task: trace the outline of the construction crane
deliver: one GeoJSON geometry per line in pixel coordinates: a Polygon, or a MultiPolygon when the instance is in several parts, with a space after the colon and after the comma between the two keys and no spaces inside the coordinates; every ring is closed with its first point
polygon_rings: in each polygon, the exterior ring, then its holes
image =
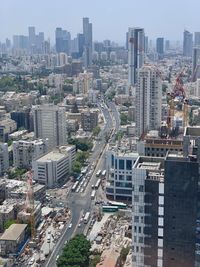
{"type": "Polygon", "coordinates": [[[33,184],[32,180],[33,174],[33,173],[34,172],[30,171],[28,172],[27,185],[27,189],[25,206],[26,212],[30,213],[30,219],[31,233],[31,237],[33,241],[35,238],[35,226],[34,209],[35,209],[34,204],[33,184]]]}
{"type": "Polygon", "coordinates": [[[183,112],[183,127],[189,126],[188,125],[188,100],[186,99],[186,95],[182,80],[182,78],[185,68],[183,68],[183,69],[179,74],[176,79],[175,86],[174,84],[173,90],[169,95],[169,111],[167,121],[168,128],[171,128],[172,126],[172,118],[174,117],[175,109],[175,99],[181,104],[183,112]]]}

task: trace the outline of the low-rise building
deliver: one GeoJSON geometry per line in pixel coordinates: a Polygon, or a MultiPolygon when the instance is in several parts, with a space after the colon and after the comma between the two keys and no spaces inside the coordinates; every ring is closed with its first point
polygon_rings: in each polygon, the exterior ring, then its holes
{"type": "Polygon", "coordinates": [[[45,155],[33,161],[34,180],[39,183],[44,184],[48,187],[50,188],[57,184],[58,182],[66,177],[70,170],[73,162],[74,162],[75,158],[75,146],[69,146],[69,148],[66,146],[61,146],[59,149],[52,151],[45,155]]]}
{"type": "Polygon", "coordinates": [[[30,168],[32,165],[32,161],[37,158],[47,153],[48,149],[48,139],[36,139],[38,140],[30,141],[26,141],[22,140],[16,141],[13,142],[13,158],[14,166],[18,168],[30,168]]]}
{"type": "Polygon", "coordinates": [[[5,119],[0,121],[0,140],[7,143],[8,139],[9,134],[13,133],[17,128],[17,125],[15,121],[9,118],[5,119]]]}
{"type": "Polygon", "coordinates": [[[2,236],[0,238],[0,255],[2,256],[17,255],[20,251],[20,249],[25,242],[27,237],[27,229],[28,225],[26,224],[13,224],[7,229],[6,229],[2,236]]]}

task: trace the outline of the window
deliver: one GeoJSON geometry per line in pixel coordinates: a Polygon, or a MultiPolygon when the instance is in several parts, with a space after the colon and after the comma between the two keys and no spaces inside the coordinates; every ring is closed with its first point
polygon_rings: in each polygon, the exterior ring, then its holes
{"type": "Polygon", "coordinates": [[[124,170],[124,160],[120,159],[119,162],[119,169],[124,170]]]}
{"type": "Polygon", "coordinates": [[[144,192],[144,186],[143,185],[139,185],[139,192],[144,192]]]}
{"type": "Polygon", "coordinates": [[[132,176],[131,175],[127,175],[126,178],[127,181],[132,181],[132,176]]]}
{"type": "Polygon", "coordinates": [[[124,180],[124,175],[119,175],[119,180],[124,180]]]}
{"type": "Polygon", "coordinates": [[[115,159],[115,169],[117,169],[117,159],[115,159]]]}
{"type": "Polygon", "coordinates": [[[134,195],[134,202],[139,202],[139,196],[138,195],[134,195]]]}
{"type": "Polygon", "coordinates": [[[159,205],[164,205],[164,196],[159,196],[159,205]]]}
{"type": "Polygon", "coordinates": [[[134,216],[134,222],[135,222],[139,223],[139,216],[134,216]]]}
{"type": "Polygon", "coordinates": [[[141,227],[139,225],[138,232],[141,233],[141,227]]]}
{"type": "Polygon", "coordinates": [[[139,243],[143,243],[143,237],[139,237],[139,243]]]}
{"type": "Polygon", "coordinates": [[[114,156],[112,154],[111,159],[111,166],[114,167],[114,156]]]}
{"type": "Polygon", "coordinates": [[[132,160],[126,160],[126,168],[127,170],[131,170],[132,168],[132,160]]]}
{"type": "Polygon", "coordinates": [[[144,210],[143,206],[139,206],[139,213],[143,213],[144,211],[144,210]]]}

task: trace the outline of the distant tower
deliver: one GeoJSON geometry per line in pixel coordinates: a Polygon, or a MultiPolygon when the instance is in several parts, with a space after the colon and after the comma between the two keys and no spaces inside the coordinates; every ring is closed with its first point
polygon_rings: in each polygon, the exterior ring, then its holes
{"type": "Polygon", "coordinates": [[[164,38],[157,38],[156,41],[156,51],[158,55],[158,58],[161,59],[163,58],[164,50],[164,38]]]}
{"type": "Polygon", "coordinates": [[[195,32],[194,35],[194,46],[200,46],[200,32],[195,32]]]}
{"type": "Polygon", "coordinates": [[[197,46],[193,48],[192,63],[192,75],[193,79],[191,80],[196,81],[197,78],[200,78],[200,46],[197,46]]]}
{"type": "Polygon", "coordinates": [[[89,18],[85,17],[83,19],[83,26],[84,44],[84,65],[86,68],[92,65],[92,37],[92,23],[89,22],[89,18]]]}
{"type": "Polygon", "coordinates": [[[162,87],[162,82],[161,78],[160,73],[156,68],[152,66],[145,65],[138,71],[138,81],[136,89],[136,123],[137,135],[140,136],[144,133],[150,130],[158,129],[160,127],[161,119],[161,109],[162,87]]]}
{"type": "Polygon", "coordinates": [[[186,30],[185,30],[183,34],[183,56],[188,57],[192,57],[192,52],[193,38],[193,34],[186,30]]]}
{"type": "Polygon", "coordinates": [[[128,81],[129,85],[133,85],[136,83],[137,79],[137,73],[139,69],[143,66],[144,62],[144,29],[140,28],[129,28],[128,33],[128,81]]]}

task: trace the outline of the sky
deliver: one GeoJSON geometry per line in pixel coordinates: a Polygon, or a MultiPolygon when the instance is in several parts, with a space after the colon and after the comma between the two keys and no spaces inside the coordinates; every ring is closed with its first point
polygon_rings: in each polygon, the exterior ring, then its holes
{"type": "Polygon", "coordinates": [[[89,17],[93,25],[93,40],[101,41],[107,39],[122,43],[125,43],[125,33],[129,27],[143,27],[147,36],[151,39],[159,37],[164,37],[170,40],[182,40],[183,30],[186,29],[192,32],[196,31],[200,31],[200,18],[199,14],[200,8],[200,0],[0,0],[0,41],[4,41],[6,37],[11,38],[15,34],[28,35],[28,26],[36,26],[36,32],[45,31],[45,38],[50,38],[54,43],[54,33],[56,27],[62,27],[71,32],[73,38],[78,32],[82,32],[82,17],[89,17]]]}

